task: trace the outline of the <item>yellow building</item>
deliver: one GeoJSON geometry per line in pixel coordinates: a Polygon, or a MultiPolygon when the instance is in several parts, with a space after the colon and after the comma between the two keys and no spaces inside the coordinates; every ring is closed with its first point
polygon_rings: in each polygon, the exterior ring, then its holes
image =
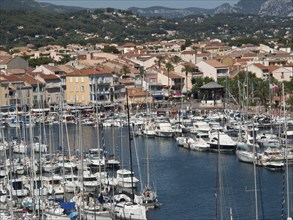
{"type": "Polygon", "coordinates": [[[89,76],[83,73],[79,70],[76,71],[67,75],[66,76],[66,100],[67,104],[71,104],[88,105],[90,101],[89,76]]]}
{"type": "Polygon", "coordinates": [[[68,104],[72,104],[85,105],[96,103],[103,104],[108,104],[112,102],[115,94],[114,87],[113,76],[112,72],[113,70],[107,67],[98,66],[94,68],[88,68],[74,71],[73,73],[66,75],[66,100],[68,104]]]}

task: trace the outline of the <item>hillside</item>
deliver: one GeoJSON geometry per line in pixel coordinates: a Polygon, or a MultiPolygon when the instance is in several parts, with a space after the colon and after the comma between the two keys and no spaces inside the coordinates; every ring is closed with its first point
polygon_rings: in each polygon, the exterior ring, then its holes
{"type": "Polygon", "coordinates": [[[233,6],[227,3],[223,4],[220,6],[213,9],[192,8],[178,9],[160,7],[138,8],[132,7],[128,9],[135,14],[138,14],[143,16],[147,16],[169,18],[179,18],[194,14],[206,14],[213,15],[221,13],[237,13],[244,14],[263,15],[270,16],[289,17],[293,17],[293,5],[292,0],[241,0],[233,6]]]}
{"type": "Polygon", "coordinates": [[[201,40],[205,40],[208,38],[217,38],[227,42],[243,42],[258,43],[273,39],[288,44],[292,44],[292,32],[288,31],[292,28],[293,18],[270,17],[253,15],[229,14],[217,14],[213,16],[205,15],[192,15],[179,19],[168,19],[137,16],[128,11],[109,9],[99,9],[92,11],[80,11],[63,14],[63,13],[56,14],[30,11],[0,10],[0,45],[7,49],[17,46],[24,46],[29,44],[35,47],[39,47],[50,44],[66,45],[72,43],[78,43],[83,45],[101,43],[122,43],[127,42],[142,43],[151,41],[175,39],[177,38],[201,40]]]}
{"type": "Polygon", "coordinates": [[[80,7],[62,6],[58,6],[53,4],[47,3],[40,3],[33,0],[0,0],[0,9],[22,10],[29,11],[33,11],[51,13],[64,13],[77,11],[81,10],[85,9],[80,7]]]}

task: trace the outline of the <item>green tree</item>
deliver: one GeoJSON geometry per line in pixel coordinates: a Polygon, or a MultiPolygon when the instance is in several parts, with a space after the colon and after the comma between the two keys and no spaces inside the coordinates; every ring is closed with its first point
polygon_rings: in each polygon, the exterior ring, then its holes
{"type": "Polygon", "coordinates": [[[54,63],[54,60],[52,58],[48,57],[41,57],[39,58],[34,58],[29,60],[29,66],[34,67],[46,64],[53,63],[54,63]]]}
{"type": "Polygon", "coordinates": [[[175,55],[176,56],[172,56],[170,59],[171,62],[175,64],[177,64],[182,60],[179,56],[175,55]]]}
{"type": "Polygon", "coordinates": [[[159,67],[160,68],[161,68],[161,64],[164,63],[165,59],[166,58],[162,56],[158,56],[155,58],[157,58],[156,62],[159,67]]]}
{"type": "Polygon", "coordinates": [[[215,81],[212,78],[208,77],[203,77],[205,78],[199,77],[193,77],[192,80],[192,92],[197,98],[200,90],[200,87],[210,82],[215,81]]]}
{"type": "Polygon", "coordinates": [[[184,67],[182,69],[183,72],[185,72],[186,86],[186,90],[188,93],[188,73],[191,73],[192,69],[193,68],[189,65],[191,64],[184,64],[184,67]]]}
{"type": "Polygon", "coordinates": [[[114,46],[106,46],[101,50],[104,52],[108,53],[119,54],[119,50],[114,46]]]}
{"type": "Polygon", "coordinates": [[[168,89],[170,89],[170,75],[169,77],[170,71],[173,71],[174,69],[174,67],[171,62],[168,62],[166,65],[167,72],[168,76],[168,89]]]}
{"type": "Polygon", "coordinates": [[[140,69],[139,76],[141,80],[141,87],[143,87],[143,83],[145,76],[146,72],[144,68],[145,67],[141,67],[140,69]]]}
{"type": "Polygon", "coordinates": [[[130,69],[129,66],[125,65],[123,65],[120,71],[121,74],[124,75],[125,78],[127,74],[130,73],[130,69]]]}
{"type": "Polygon", "coordinates": [[[293,111],[293,96],[289,96],[291,97],[287,100],[287,104],[289,105],[289,109],[292,113],[293,111]]]}
{"type": "Polygon", "coordinates": [[[59,64],[65,64],[72,60],[74,60],[74,58],[71,58],[70,55],[66,54],[64,54],[62,58],[58,63],[59,64]]]}

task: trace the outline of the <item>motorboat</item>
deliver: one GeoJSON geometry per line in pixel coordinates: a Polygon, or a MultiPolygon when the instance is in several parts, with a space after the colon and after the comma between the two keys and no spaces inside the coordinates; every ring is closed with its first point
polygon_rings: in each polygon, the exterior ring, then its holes
{"type": "Polygon", "coordinates": [[[236,148],[236,142],[228,135],[218,130],[218,131],[210,133],[210,140],[207,142],[210,146],[210,150],[214,151],[229,152],[234,152],[236,148]]]}

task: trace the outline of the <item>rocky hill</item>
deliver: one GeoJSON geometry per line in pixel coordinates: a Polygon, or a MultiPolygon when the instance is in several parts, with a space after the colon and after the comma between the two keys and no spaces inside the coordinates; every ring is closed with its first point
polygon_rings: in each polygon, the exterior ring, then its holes
{"type": "Polygon", "coordinates": [[[43,12],[50,13],[61,13],[72,12],[81,10],[85,9],[80,7],[62,6],[58,6],[53,4],[40,2],[37,2],[33,0],[0,0],[0,9],[20,10],[31,11],[43,12]]]}
{"type": "Polygon", "coordinates": [[[212,15],[222,13],[238,13],[245,14],[262,15],[284,17],[293,17],[293,0],[240,0],[237,4],[233,5],[233,6],[227,3],[223,4],[220,6],[213,9],[192,8],[178,9],[162,7],[137,8],[133,7],[128,9],[135,14],[137,14],[144,16],[148,16],[168,18],[178,18],[183,17],[194,14],[208,14],[212,15]]]}

